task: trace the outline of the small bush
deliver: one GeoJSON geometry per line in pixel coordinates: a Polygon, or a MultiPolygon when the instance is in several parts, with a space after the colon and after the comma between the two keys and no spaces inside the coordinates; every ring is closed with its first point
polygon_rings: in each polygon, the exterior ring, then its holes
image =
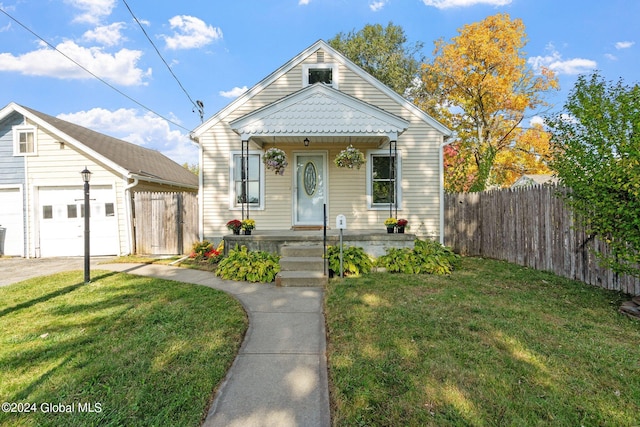
{"type": "Polygon", "coordinates": [[[213,248],[213,244],[206,240],[202,241],[198,241],[193,244],[191,252],[189,256],[197,262],[207,262],[211,264],[215,264],[220,260],[222,251],[220,246],[217,248],[213,248]]]}
{"type": "Polygon", "coordinates": [[[219,262],[216,274],[224,279],[231,280],[255,282],[268,283],[274,281],[276,274],[280,271],[279,260],[279,256],[263,251],[249,251],[245,245],[240,248],[236,245],[235,249],[229,251],[228,256],[219,262]]]}
{"type": "MultiPolygon", "coordinates": [[[[343,270],[345,275],[359,276],[361,274],[365,274],[371,271],[373,263],[368,254],[360,247],[343,247],[343,270]]],[[[340,269],[340,250],[339,246],[329,246],[327,249],[327,256],[329,264],[329,268],[339,275],[340,269]]]]}
{"type": "Polygon", "coordinates": [[[423,240],[417,239],[414,244],[414,249],[405,248],[401,249],[394,248],[388,249],[386,254],[378,259],[378,265],[386,268],[388,272],[395,273],[418,274],[423,273],[443,275],[450,274],[459,263],[460,257],[450,249],[433,240],[423,240]]]}

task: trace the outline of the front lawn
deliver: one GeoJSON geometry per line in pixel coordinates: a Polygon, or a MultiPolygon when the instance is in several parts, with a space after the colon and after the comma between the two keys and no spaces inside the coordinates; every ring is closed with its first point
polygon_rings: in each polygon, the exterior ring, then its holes
{"type": "Polygon", "coordinates": [[[372,274],[357,278],[330,281],[326,294],[329,371],[333,423],[337,426],[600,426],[635,426],[640,419],[640,323],[618,313],[622,295],[533,270],[498,261],[466,258],[451,276],[372,274]]]}
{"type": "Polygon", "coordinates": [[[5,426],[169,425],[199,426],[216,390],[234,359],[247,327],[247,320],[243,309],[236,300],[220,291],[201,286],[111,272],[92,271],[92,283],[84,285],[82,272],[63,273],[31,280],[0,289],[0,401],[15,404],[0,411],[0,425],[5,426]]]}

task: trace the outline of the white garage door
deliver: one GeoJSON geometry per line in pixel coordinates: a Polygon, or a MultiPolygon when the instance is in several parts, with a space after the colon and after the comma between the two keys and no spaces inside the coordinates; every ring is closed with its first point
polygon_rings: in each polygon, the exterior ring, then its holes
{"type": "MultiPolygon", "coordinates": [[[[40,257],[65,256],[84,256],[84,193],[82,187],[40,187],[39,192],[39,215],[40,253],[40,257]]],[[[119,250],[118,226],[114,190],[109,186],[90,186],[90,248],[91,256],[108,255],[117,255],[119,250]]]]}
{"type": "MultiPolygon", "coordinates": [[[[24,256],[24,230],[23,226],[24,222],[22,193],[20,188],[0,188],[0,228],[5,228],[4,249],[4,255],[15,256],[24,256]]],[[[0,242],[1,247],[3,242],[0,242]]]]}

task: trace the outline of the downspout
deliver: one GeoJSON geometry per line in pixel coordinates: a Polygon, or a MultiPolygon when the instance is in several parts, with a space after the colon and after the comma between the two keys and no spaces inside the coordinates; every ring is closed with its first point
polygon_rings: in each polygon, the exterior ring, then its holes
{"type": "Polygon", "coordinates": [[[444,245],[444,232],[445,228],[444,217],[444,158],[443,151],[444,147],[448,145],[453,142],[453,138],[450,136],[443,136],[443,141],[439,147],[439,182],[440,188],[439,192],[440,202],[439,225],[439,239],[441,244],[444,245]]]}
{"type": "Polygon", "coordinates": [[[139,180],[137,177],[133,177],[133,182],[129,184],[125,187],[125,194],[127,217],[127,234],[129,250],[130,254],[135,254],[134,239],[133,209],[131,201],[131,189],[139,184],[139,180]]]}
{"type": "Polygon", "coordinates": [[[28,156],[24,156],[24,176],[25,176],[23,197],[22,201],[23,205],[23,210],[26,214],[26,220],[23,219],[23,224],[26,230],[23,230],[23,242],[23,251],[26,251],[26,258],[28,259],[32,258],[31,254],[32,246],[32,238],[34,239],[33,252],[34,257],[39,257],[35,250],[35,246],[39,247],[39,245],[35,245],[36,234],[39,240],[39,226],[36,226],[36,220],[38,217],[38,213],[34,208],[39,204],[34,202],[36,201],[31,199],[36,191],[30,191],[30,182],[28,170],[28,156]],[[31,232],[31,228],[37,231],[32,237],[31,232]],[[24,245],[24,239],[26,236],[26,249],[24,245]],[[33,221],[34,226],[31,227],[31,221],[33,221]]]}
{"type": "Polygon", "coordinates": [[[191,141],[198,146],[199,150],[199,173],[198,177],[199,181],[198,196],[198,226],[199,240],[202,241],[204,240],[204,205],[203,201],[204,177],[204,173],[203,169],[204,163],[203,161],[204,157],[203,152],[203,148],[198,139],[192,134],[190,137],[191,141]]]}

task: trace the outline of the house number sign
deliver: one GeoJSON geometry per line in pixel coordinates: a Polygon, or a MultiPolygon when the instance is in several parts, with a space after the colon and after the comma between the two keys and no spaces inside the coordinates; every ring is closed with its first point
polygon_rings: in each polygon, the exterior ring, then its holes
{"type": "Polygon", "coordinates": [[[305,191],[308,196],[312,196],[315,192],[317,187],[317,171],[314,162],[307,162],[304,168],[304,175],[303,173],[304,181],[304,187],[305,191]]]}

